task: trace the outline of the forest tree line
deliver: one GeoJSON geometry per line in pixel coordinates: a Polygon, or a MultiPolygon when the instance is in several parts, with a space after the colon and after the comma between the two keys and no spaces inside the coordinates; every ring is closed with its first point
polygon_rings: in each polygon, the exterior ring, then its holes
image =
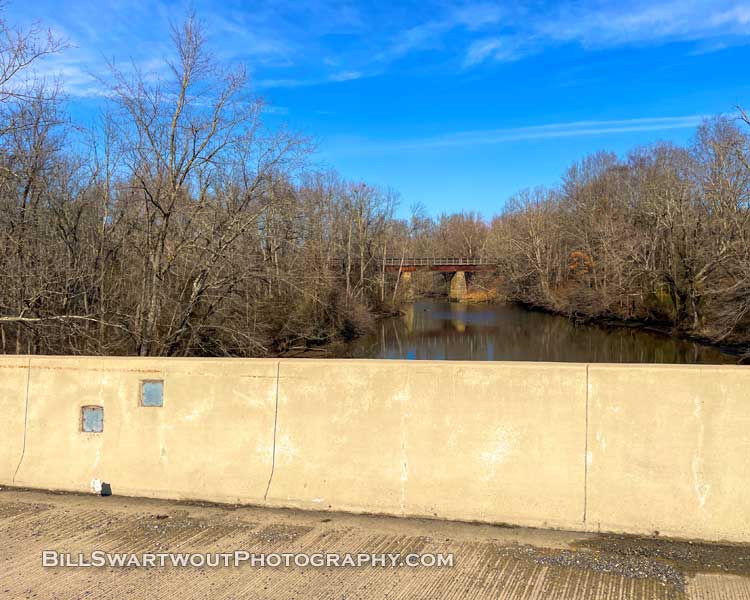
{"type": "Polygon", "coordinates": [[[413,207],[411,219],[396,219],[397,193],[342,178],[334,172],[315,168],[309,143],[297,134],[265,127],[263,102],[251,94],[245,71],[213,60],[198,20],[191,17],[172,31],[174,55],[160,76],[112,66],[100,83],[107,92],[100,118],[87,127],[71,120],[64,96],[54,83],[37,76],[35,68],[51,54],[65,51],[65,43],[38,29],[20,31],[0,23],[0,353],[266,356],[351,337],[366,331],[377,314],[392,310],[400,298],[395,275],[382,270],[382,257],[431,256],[496,257],[497,273],[476,278],[474,283],[498,290],[504,298],[568,315],[661,322],[680,332],[726,343],[750,342],[750,153],[747,117],[717,118],[702,125],[688,148],[662,144],[634,151],[624,160],[607,153],[593,155],[570,168],[557,188],[525,191],[508,201],[492,222],[470,212],[430,218],[422,207],[413,207]]]}
{"type": "Polygon", "coordinates": [[[0,57],[0,261],[0,352],[9,353],[265,356],[360,332],[385,299],[382,277],[374,262],[385,250],[393,223],[394,193],[343,179],[333,172],[312,170],[307,141],[295,134],[263,127],[263,103],[250,93],[243,68],[228,68],[211,58],[200,23],[193,16],[172,31],[174,55],[161,76],[113,67],[102,82],[108,93],[100,119],[89,129],[71,121],[58,88],[34,76],[34,67],[65,46],[41,30],[15,31],[2,22],[0,57]]]}
{"type": "Polygon", "coordinates": [[[412,219],[414,253],[424,255],[488,256],[497,259],[496,279],[482,283],[495,286],[505,299],[579,318],[660,324],[677,333],[750,349],[750,117],[740,108],[736,117],[718,117],[704,121],[685,148],[664,142],[634,150],[624,159],[602,151],[571,165],[556,188],[524,190],[507,201],[499,215],[487,223],[475,214],[444,215],[437,222],[417,217],[412,219]]]}
{"type": "Polygon", "coordinates": [[[607,152],[593,155],[570,168],[558,190],[525,192],[513,199],[492,225],[487,250],[502,258],[501,269],[509,298],[564,313],[586,317],[657,322],[671,327],[674,331],[726,344],[750,343],[750,149],[747,116],[740,111],[740,118],[715,118],[701,125],[687,148],[662,143],[633,151],[624,161],[607,152]]]}

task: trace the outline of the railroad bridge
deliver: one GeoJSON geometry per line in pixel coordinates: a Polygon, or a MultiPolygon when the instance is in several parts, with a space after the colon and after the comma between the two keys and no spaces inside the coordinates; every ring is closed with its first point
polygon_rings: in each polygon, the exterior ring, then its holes
{"type": "Polygon", "coordinates": [[[395,272],[399,273],[399,281],[406,286],[411,286],[411,273],[418,271],[430,271],[450,274],[450,298],[460,300],[466,296],[468,289],[466,273],[493,270],[497,264],[496,259],[477,257],[449,257],[427,258],[402,257],[400,258],[385,258],[381,263],[385,271],[395,272]]]}
{"type": "Polygon", "coordinates": [[[386,258],[382,263],[386,271],[397,272],[433,271],[442,272],[470,272],[494,269],[497,264],[496,259],[476,257],[455,257],[451,258],[386,258]]]}

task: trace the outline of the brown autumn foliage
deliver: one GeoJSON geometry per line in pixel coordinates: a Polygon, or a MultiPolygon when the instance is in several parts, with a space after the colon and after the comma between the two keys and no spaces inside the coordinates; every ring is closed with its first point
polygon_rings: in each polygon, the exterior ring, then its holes
{"type": "Polygon", "coordinates": [[[718,343],[750,343],[750,140],[746,121],[719,117],[702,124],[688,148],[662,144],[633,151],[624,161],[605,153],[593,155],[570,168],[559,189],[529,191],[518,195],[494,221],[488,245],[489,252],[499,257],[505,291],[511,299],[568,314],[666,323],[682,333],[708,338],[718,343]]]}
{"type": "Polygon", "coordinates": [[[262,122],[262,103],[248,93],[243,69],[224,67],[210,58],[199,23],[193,16],[171,33],[175,49],[168,76],[158,79],[114,69],[105,83],[111,90],[107,112],[97,130],[83,133],[69,126],[58,94],[24,71],[61,45],[38,31],[0,37],[18,40],[18,47],[0,48],[4,64],[14,61],[22,67],[0,82],[0,107],[4,124],[0,141],[0,352],[163,355],[265,355],[362,333],[385,298],[385,277],[375,258],[386,252],[395,200],[393,193],[304,168],[307,143],[297,135],[265,129],[262,122]]]}

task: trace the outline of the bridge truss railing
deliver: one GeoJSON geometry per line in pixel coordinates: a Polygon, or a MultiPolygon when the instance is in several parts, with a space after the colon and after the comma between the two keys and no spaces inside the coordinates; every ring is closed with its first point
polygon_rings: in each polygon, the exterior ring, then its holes
{"type": "Polygon", "coordinates": [[[424,258],[408,258],[386,258],[381,262],[385,266],[391,266],[395,267],[402,266],[460,266],[493,265],[497,263],[496,259],[480,257],[446,257],[424,258]]]}

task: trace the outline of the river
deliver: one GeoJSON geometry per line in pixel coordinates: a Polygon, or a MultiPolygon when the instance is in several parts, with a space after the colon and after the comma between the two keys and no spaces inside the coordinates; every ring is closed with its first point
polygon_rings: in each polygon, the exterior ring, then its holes
{"type": "Polygon", "coordinates": [[[463,304],[444,301],[422,300],[404,307],[406,315],[379,320],[374,332],[358,339],[343,348],[337,355],[344,357],[392,359],[549,361],[630,363],[680,363],[735,364],[738,358],[712,347],[640,329],[577,324],[564,317],[528,310],[520,306],[504,304],[463,304]]]}

